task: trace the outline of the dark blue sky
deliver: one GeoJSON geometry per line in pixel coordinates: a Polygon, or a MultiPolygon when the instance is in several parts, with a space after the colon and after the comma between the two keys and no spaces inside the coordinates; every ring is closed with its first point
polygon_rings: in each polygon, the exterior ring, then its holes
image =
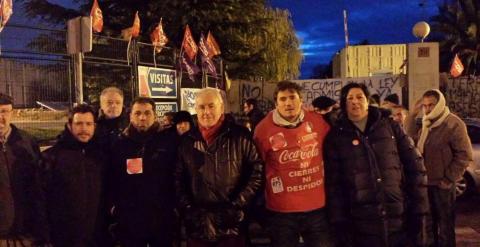
{"type": "MultiPolygon", "coordinates": [[[[276,7],[289,10],[298,36],[302,41],[301,48],[305,56],[301,68],[302,78],[309,78],[314,66],[318,64],[328,64],[335,52],[344,47],[343,14],[343,9],[348,10],[348,23],[350,44],[354,44],[366,39],[372,44],[390,44],[416,42],[410,30],[416,22],[429,19],[430,16],[437,14],[438,10],[437,5],[445,0],[269,0],[270,4],[276,7]],[[424,3],[424,7],[420,7],[418,3],[424,3]]],[[[51,2],[67,6],[72,6],[72,0],[48,0],[51,2]]]]}
{"type": "Polygon", "coordinates": [[[437,5],[444,0],[335,0],[270,0],[272,6],[290,10],[295,28],[298,36],[302,41],[301,49],[303,50],[305,58],[301,68],[302,78],[309,78],[314,66],[318,64],[328,64],[335,52],[341,49],[345,44],[343,24],[343,9],[347,9],[350,44],[358,43],[366,39],[372,44],[388,44],[416,42],[411,30],[416,22],[429,19],[429,17],[438,13],[437,5]],[[421,2],[425,3],[423,8],[418,6],[421,2]]]}

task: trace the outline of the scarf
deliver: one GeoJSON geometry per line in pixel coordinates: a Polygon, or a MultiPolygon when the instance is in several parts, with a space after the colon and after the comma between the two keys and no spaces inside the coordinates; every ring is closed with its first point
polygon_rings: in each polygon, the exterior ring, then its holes
{"type": "Polygon", "coordinates": [[[428,115],[424,112],[422,120],[422,128],[420,137],[417,146],[417,147],[422,155],[424,151],[424,145],[430,131],[434,128],[440,126],[450,113],[449,109],[446,105],[446,101],[444,95],[437,89],[433,90],[440,94],[439,100],[433,110],[428,115]]]}
{"type": "Polygon", "coordinates": [[[199,125],[199,129],[201,133],[202,136],[207,143],[207,145],[210,145],[214,140],[223,122],[224,122],[225,116],[223,113],[222,115],[218,122],[213,126],[209,128],[206,128],[199,125]]]}
{"type": "Polygon", "coordinates": [[[284,119],[276,109],[273,112],[273,122],[277,125],[288,128],[294,128],[300,124],[302,121],[303,123],[304,116],[304,112],[302,109],[299,116],[294,122],[290,122],[284,119]]]}

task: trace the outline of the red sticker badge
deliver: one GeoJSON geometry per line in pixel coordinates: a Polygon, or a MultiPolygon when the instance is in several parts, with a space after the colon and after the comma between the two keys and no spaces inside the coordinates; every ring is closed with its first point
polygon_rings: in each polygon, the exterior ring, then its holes
{"type": "Polygon", "coordinates": [[[142,174],[143,172],[143,162],[142,158],[135,158],[133,159],[127,159],[126,164],[126,170],[128,174],[142,174]]]}
{"type": "Polygon", "coordinates": [[[352,143],[355,147],[356,146],[360,144],[359,140],[355,139],[352,141],[352,143]]]}
{"type": "Polygon", "coordinates": [[[273,151],[277,151],[287,146],[287,141],[286,141],[284,136],[283,133],[280,132],[270,137],[269,140],[270,143],[273,151]]]}

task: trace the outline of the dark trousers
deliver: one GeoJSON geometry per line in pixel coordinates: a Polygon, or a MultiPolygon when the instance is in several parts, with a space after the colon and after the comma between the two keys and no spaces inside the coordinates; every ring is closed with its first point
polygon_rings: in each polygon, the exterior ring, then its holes
{"type": "Polygon", "coordinates": [[[436,186],[428,186],[428,193],[430,204],[431,214],[430,225],[431,225],[434,243],[433,247],[453,247],[456,245],[455,234],[455,199],[456,201],[455,192],[455,184],[453,184],[451,189],[442,189],[436,186]]]}
{"type": "Polygon", "coordinates": [[[191,239],[187,240],[187,247],[245,247],[246,245],[246,241],[244,237],[242,236],[232,236],[230,237],[226,237],[221,239],[221,240],[214,242],[210,242],[199,240],[191,239]]]}
{"type": "Polygon", "coordinates": [[[302,237],[304,243],[303,247],[322,247],[333,246],[330,236],[325,209],[319,209],[310,212],[290,213],[283,213],[268,211],[267,214],[267,230],[270,236],[272,247],[294,247],[299,246],[299,238],[302,237]]]}
{"type": "Polygon", "coordinates": [[[385,246],[392,247],[405,247],[414,246],[410,243],[409,243],[405,232],[396,232],[389,234],[387,239],[385,241],[385,237],[376,235],[372,235],[360,234],[353,236],[353,245],[351,246],[358,247],[381,247],[385,246]]]}

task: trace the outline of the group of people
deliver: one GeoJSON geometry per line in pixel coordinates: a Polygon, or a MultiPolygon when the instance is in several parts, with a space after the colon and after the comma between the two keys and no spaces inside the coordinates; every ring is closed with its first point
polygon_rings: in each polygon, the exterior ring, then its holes
{"type": "Polygon", "coordinates": [[[238,124],[231,115],[225,113],[225,105],[218,90],[211,88],[200,89],[195,98],[196,123],[187,112],[175,114],[170,128],[162,128],[157,120],[154,100],[140,96],[131,103],[129,113],[123,108],[123,93],[115,87],[105,88],[100,97],[100,117],[87,105],[78,105],[70,111],[65,129],[53,146],[41,153],[32,138],[11,124],[13,99],[5,94],[0,94],[0,141],[4,147],[0,159],[0,246],[115,246],[117,241],[122,247],[177,246],[183,225],[189,247],[246,247],[248,221],[260,209],[253,207],[254,201],[264,201],[261,221],[269,236],[273,247],[294,247],[303,241],[304,246],[398,247],[413,246],[455,246],[454,223],[455,183],[472,159],[471,147],[464,123],[446,108],[444,95],[438,90],[429,90],[423,96],[405,127],[407,131],[390,117],[391,111],[369,105],[370,94],[364,84],[350,83],[342,88],[338,114],[333,118],[322,117],[322,112],[305,110],[302,106],[302,88],[294,82],[283,81],[278,83],[273,96],[276,108],[265,116],[254,110],[256,101],[245,102],[244,109],[249,115],[248,129],[238,124]],[[422,127],[418,131],[414,119],[423,107],[422,127]]]}

